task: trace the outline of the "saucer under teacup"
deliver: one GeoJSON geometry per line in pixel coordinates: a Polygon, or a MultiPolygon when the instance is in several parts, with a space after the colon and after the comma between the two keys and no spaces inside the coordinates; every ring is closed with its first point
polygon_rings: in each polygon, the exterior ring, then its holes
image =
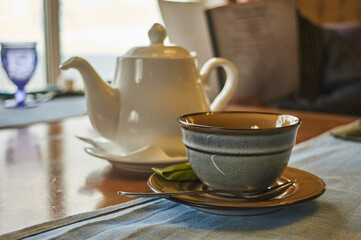
{"type": "MultiPolygon", "coordinates": [[[[325,190],[325,184],[322,179],[308,172],[298,169],[290,167],[287,167],[275,184],[281,184],[296,179],[295,183],[283,193],[276,197],[268,200],[252,201],[211,194],[187,195],[188,196],[183,195],[168,197],[169,200],[195,208],[195,209],[209,213],[223,215],[256,215],[268,213],[287,207],[292,206],[306,202],[321,196],[325,190]]],[[[163,178],[156,174],[154,174],[149,177],[148,182],[149,187],[155,192],[167,192],[188,191],[201,190],[206,186],[200,181],[171,181],[163,178]]]]}

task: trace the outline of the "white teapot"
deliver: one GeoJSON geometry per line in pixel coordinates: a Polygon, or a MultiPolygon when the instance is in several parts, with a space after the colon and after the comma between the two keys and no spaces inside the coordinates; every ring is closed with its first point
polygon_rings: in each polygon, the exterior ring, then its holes
{"type": "Polygon", "coordinates": [[[206,111],[218,111],[223,109],[236,88],[237,80],[237,69],[230,61],[220,58],[211,58],[203,65],[200,71],[197,69],[196,58],[183,48],[178,46],[164,46],[163,42],[166,36],[166,32],[163,26],[159,24],[154,24],[148,33],[151,44],[147,47],[139,47],[130,49],[124,56],[118,57],[114,82],[110,84],[103,81],[87,61],[78,57],[73,57],[62,64],[60,68],[64,70],[71,68],[75,68],[81,73],[85,87],[85,94],[89,118],[93,126],[102,136],[116,144],[125,154],[147,146],[157,146],[170,156],[185,156],[185,150],[182,140],[181,131],[176,119],[182,115],[188,113],[206,111]],[[208,81],[211,71],[219,66],[223,67],[227,76],[223,89],[210,105],[202,85],[208,81]]]}

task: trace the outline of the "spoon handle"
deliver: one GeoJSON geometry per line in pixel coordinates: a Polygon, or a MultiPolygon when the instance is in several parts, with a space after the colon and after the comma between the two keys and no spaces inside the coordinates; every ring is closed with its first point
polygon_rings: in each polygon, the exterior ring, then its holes
{"type": "Polygon", "coordinates": [[[209,193],[222,193],[226,192],[228,193],[230,191],[206,190],[201,190],[199,191],[191,191],[171,192],[130,192],[118,191],[118,194],[122,196],[133,197],[140,197],[144,198],[149,197],[164,197],[168,196],[185,195],[191,195],[209,193]]]}
{"type": "Polygon", "coordinates": [[[143,198],[156,197],[164,197],[182,195],[190,195],[210,193],[217,193],[230,194],[238,198],[252,200],[263,200],[272,198],[277,196],[286,191],[296,180],[291,180],[287,182],[270,188],[269,188],[263,192],[259,193],[255,195],[245,195],[244,193],[235,191],[225,190],[208,190],[190,191],[168,192],[130,192],[118,191],[118,194],[122,196],[133,197],[143,198]]]}

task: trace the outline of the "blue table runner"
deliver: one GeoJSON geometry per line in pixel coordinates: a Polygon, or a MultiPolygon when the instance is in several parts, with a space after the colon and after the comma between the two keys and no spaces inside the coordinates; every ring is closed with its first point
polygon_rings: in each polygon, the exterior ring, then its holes
{"type": "Polygon", "coordinates": [[[184,239],[361,239],[361,143],[337,139],[327,133],[297,145],[293,152],[289,165],[312,173],[322,178],[326,183],[326,192],[316,200],[283,209],[279,211],[263,215],[253,216],[225,216],[208,214],[194,209],[190,207],[172,202],[165,199],[139,199],[93,212],[80,214],[17,231],[0,237],[6,239],[29,237],[25,239],[184,239]]]}
{"type": "Polygon", "coordinates": [[[60,120],[66,118],[76,116],[83,115],[87,113],[85,97],[83,96],[70,96],[68,97],[61,97],[52,99],[46,102],[40,103],[37,107],[31,108],[10,109],[0,106],[0,128],[15,127],[26,125],[39,122],[51,122],[60,120]]]}

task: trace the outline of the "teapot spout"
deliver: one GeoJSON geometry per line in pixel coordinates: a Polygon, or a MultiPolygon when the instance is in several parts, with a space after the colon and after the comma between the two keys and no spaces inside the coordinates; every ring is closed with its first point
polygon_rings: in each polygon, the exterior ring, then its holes
{"type": "Polygon", "coordinates": [[[73,68],[78,70],[83,78],[85,95],[88,113],[90,120],[95,129],[97,129],[102,136],[109,139],[113,139],[118,124],[120,109],[120,94],[118,89],[112,87],[105,82],[101,78],[87,61],[79,57],[73,57],[68,60],[59,66],[62,70],[73,68]]]}

